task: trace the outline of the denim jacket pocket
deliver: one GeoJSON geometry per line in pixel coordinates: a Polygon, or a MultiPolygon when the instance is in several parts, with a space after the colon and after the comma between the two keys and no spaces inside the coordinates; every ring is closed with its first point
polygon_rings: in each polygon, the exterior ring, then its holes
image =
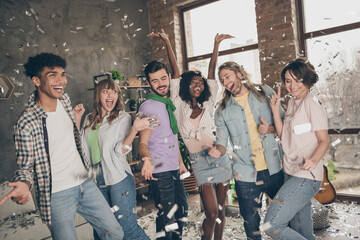
{"type": "Polygon", "coordinates": [[[241,126],[240,126],[241,124],[239,119],[229,119],[231,120],[227,120],[226,123],[229,133],[232,137],[237,137],[241,135],[242,133],[241,126]]]}

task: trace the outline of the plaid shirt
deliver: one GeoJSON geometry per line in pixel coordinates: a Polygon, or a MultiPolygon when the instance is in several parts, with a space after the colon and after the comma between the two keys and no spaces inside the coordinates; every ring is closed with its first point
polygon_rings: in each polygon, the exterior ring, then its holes
{"type": "MultiPolygon", "coordinates": [[[[35,182],[36,190],[36,197],[42,220],[45,224],[51,224],[51,210],[50,206],[51,194],[51,188],[52,184],[51,179],[51,170],[46,122],[47,114],[40,106],[36,104],[36,98],[37,92],[35,91],[30,97],[28,105],[23,112],[14,127],[14,140],[16,149],[17,163],[17,169],[12,180],[13,181],[29,181],[32,187],[35,182]]],[[[69,96],[65,92],[59,100],[60,100],[69,116],[72,119],[74,128],[74,136],[78,152],[79,152],[86,169],[89,169],[90,164],[83,154],[81,149],[80,134],[75,122],[74,114],[73,113],[69,96]]]]}

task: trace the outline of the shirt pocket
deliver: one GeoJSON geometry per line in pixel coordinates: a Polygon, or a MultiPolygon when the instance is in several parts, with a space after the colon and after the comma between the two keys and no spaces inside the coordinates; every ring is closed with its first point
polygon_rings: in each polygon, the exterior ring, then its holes
{"type": "MultiPolygon", "coordinates": [[[[261,123],[260,118],[261,115],[265,121],[269,125],[274,125],[273,120],[272,114],[271,110],[269,106],[265,104],[264,104],[258,108],[259,119],[255,119],[256,121],[257,122],[261,123]]],[[[255,118],[255,116],[253,117],[255,118]]]]}
{"type": "MultiPolygon", "coordinates": [[[[228,131],[231,137],[237,137],[241,136],[242,132],[243,132],[241,126],[241,120],[237,119],[231,119],[227,121],[226,122],[226,126],[227,124],[228,131]]],[[[244,128],[243,130],[245,130],[244,128]]]]}

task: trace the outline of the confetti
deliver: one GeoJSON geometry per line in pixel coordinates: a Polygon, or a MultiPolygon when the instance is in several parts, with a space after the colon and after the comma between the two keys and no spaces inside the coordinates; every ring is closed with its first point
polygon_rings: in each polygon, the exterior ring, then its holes
{"type": "Polygon", "coordinates": [[[155,238],[158,239],[159,238],[166,237],[166,232],[164,231],[160,231],[162,232],[156,232],[155,238]]]}
{"type": "Polygon", "coordinates": [[[177,223],[176,222],[165,226],[165,231],[168,232],[174,231],[178,229],[179,228],[177,223]]]}
{"type": "Polygon", "coordinates": [[[219,224],[221,224],[222,221],[218,218],[216,218],[216,222],[219,224]]]}
{"type": "Polygon", "coordinates": [[[142,207],[140,206],[135,207],[133,209],[133,213],[136,214],[136,213],[141,211],[142,209],[142,207]]]}
{"type": "Polygon", "coordinates": [[[182,180],[190,176],[191,175],[190,172],[186,172],[180,175],[180,180],[182,180]]]}
{"type": "Polygon", "coordinates": [[[337,139],[333,142],[331,144],[332,148],[333,147],[337,146],[340,142],[341,144],[341,139],[337,138],[339,139],[337,139]]]}
{"type": "Polygon", "coordinates": [[[174,204],[174,205],[168,213],[167,216],[168,219],[171,219],[177,210],[178,209],[178,205],[176,204],[174,204]]]}
{"type": "Polygon", "coordinates": [[[116,205],[115,205],[111,208],[110,208],[113,213],[117,212],[119,209],[120,208],[116,205]]]}

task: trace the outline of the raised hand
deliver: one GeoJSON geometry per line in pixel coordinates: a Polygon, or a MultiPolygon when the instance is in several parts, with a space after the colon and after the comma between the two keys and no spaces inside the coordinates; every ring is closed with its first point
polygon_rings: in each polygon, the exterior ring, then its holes
{"type": "Polygon", "coordinates": [[[82,116],[84,114],[85,110],[84,106],[82,105],[84,104],[77,104],[73,109],[74,114],[75,118],[76,126],[77,124],[78,129],[80,129],[80,125],[82,116]]]}
{"type": "Polygon", "coordinates": [[[218,158],[222,155],[221,154],[219,150],[217,150],[216,146],[213,146],[209,144],[206,144],[207,148],[208,146],[209,148],[208,154],[212,157],[214,158],[218,158]]]}
{"type": "Polygon", "coordinates": [[[150,129],[154,130],[156,126],[159,126],[159,122],[161,121],[157,120],[153,121],[152,118],[149,117],[143,118],[136,117],[133,123],[134,130],[137,132],[141,131],[145,129],[150,129]]]}
{"type": "Polygon", "coordinates": [[[281,92],[281,87],[282,86],[278,85],[278,90],[277,94],[273,94],[270,100],[270,106],[272,110],[273,113],[277,111],[279,111],[280,104],[281,92]]]}
{"type": "Polygon", "coordinates": [[[161,32],[155,33],[151,33],[146,36],[151,37],[153,37],[158,38],[164,41],[168,41],[169,39],[168,40],[168,36],[165,32],[164,29],[161,29],[161,32]]]}
{"type": "Polygon", "coordinates": [[[259,133],[262,134],[267,134],[269,129],[269,125],[267,123],[263,118],[261,115],[260,119],[261,123],[258,128],[259,133]]]}
{"type": "Polygon", "coordinates": [[[10,187],[14,187],[14,189],[4,197],[0,200],[0,205],[2,205],[6,200],[10,198],[15,202],[22,205],[25,204],[30,201],[31,197],[31,194],[29,189],[29,185],[27,183],[20,181],[16,181],[18,182],[14,182],[8,183],[9,188],[10,187]]]}
{"type": "Polygon", "coordinates": [[[218,44],[223,40],[225,39],[229,39],[234,38],[234,36],[227,34],[221,34],[217,33],[215,37],[215,38],[214,42],[218,44]]]}

